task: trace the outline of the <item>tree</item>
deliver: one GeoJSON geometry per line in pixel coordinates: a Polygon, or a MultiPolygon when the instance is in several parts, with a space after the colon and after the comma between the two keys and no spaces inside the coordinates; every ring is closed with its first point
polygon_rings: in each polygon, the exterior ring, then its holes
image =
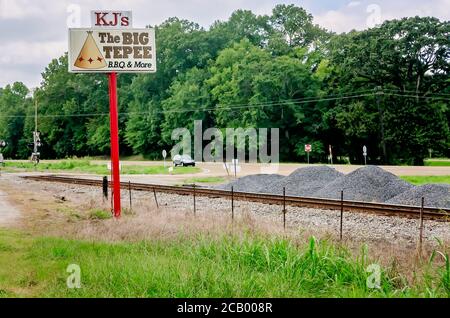
{"type": "Polygon", "coordinates": [[[378,137],[379,145],[386,143],[388,150],[382,161],[395,162],[411,158],[415,164],[421,164],[431,144],[440,152],[449,144],[448,121],[445,117],[444,109],[434,94],[442,92],[449,86],[448,80],[450,55],[448,38],[450,34],[450,25],[433,18],[424,18],[414,17],[388,21],[379,27],[361,32],[354,32],[334,38],[331,45],[331,60],[334,70],[334,77],[330,86],[336,88],[340,93],[379,87],[384,91],[380,105],[380,109],[372,108],[377,114],[377,121],[385,127],[384,138],[378,137]],[[437,132],[433,127],[438,127],[437,132]]]}
{"type": "Polygon", "coordinates": [[[16,82],[12,85],[7,85],[0,93],[0,139],[1,139],[7,142],[7,146],[3,151],[4,156],[16,159],[20,157],[20,148],[27,109],[31,107],[31,99],[26,96],[30,93],[28,89],[22,82],[16,82]]]}

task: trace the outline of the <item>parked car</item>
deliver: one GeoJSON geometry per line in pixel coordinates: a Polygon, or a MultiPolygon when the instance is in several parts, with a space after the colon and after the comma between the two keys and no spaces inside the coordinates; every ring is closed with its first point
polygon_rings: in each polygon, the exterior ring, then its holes
{"type": "Polygon", "coordinates": [[[173,159],[173,163],[175,167],[178,166],[195,166],[195,161],[188,155],[175,155],[173,159]]]}

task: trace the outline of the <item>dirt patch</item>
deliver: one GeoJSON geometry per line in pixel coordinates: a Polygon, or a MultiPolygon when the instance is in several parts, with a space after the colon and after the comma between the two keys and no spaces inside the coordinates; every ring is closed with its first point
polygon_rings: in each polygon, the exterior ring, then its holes
{"type": "Polygon", "coordinates": [[[21,212],[8,201],[8,196],[5,192],[1,191],[0,192],[0,227],[8,227],[16,225],[19,221],[21,217],[21,212]]]}

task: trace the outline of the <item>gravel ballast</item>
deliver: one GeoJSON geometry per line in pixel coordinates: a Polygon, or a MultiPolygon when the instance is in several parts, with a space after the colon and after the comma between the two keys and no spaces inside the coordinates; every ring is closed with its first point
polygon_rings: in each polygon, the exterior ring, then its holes
{"type": "Polygon", "coordinates": [[[343,176],[343,174],[327,166],[310,166],[312,167],[300,168],[296,170],[288,176],[274,183],[269,184],[261,189],[262,193],[283,194],[283,187],[286,187],[286,195],[293,196],[311,196],[325,186],[338,178],[343,176]]]}
{"type": "Polygon", "coordinates": [[[406,191],[412,190],[414,186],[402,180],[393,174],[386,171],[376,166],[367,166],[358,169],[346,175],[340,177],[330,183],[312,195],[313,197],[339,199],[340,197],[341,191],[344,191],[344,198],[347,200],[374,202],[384,202],[406,191]]]}
{"type": "Polygon", "coordinates": [[[428,185],[419,186],[415,187],[408,191],[402,193],[387,201],[387,203],[395,204],[410,205],[421,206],[421,198],[424,197],[424,203],[426,207],[434,207],[445,208],[450,209],[450,185],[446,184],[426,184],[428,185]]]}
{"type": "Polygon", "coordinates": [[[239,178],[227,184],[214,187],[215,189],[226,190],[230,191],[233,186],[233,191],[244,192],[251,192],[256,193],[261,192],[261,189],[266,186],[276,182],[280,180],[284,179],[284,176],[276,174],[258,174],[256,175],[251,175],[239,178]]]}

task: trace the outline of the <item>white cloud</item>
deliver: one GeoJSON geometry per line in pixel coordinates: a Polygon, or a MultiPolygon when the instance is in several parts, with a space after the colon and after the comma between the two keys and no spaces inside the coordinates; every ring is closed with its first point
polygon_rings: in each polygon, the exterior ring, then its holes
{"type": "Polygon", "coordinates": [[[353,1],[349,3],[346,5],[349,7],[355,7],[360,5],[362,3],[359,1],[353,1]]]}

